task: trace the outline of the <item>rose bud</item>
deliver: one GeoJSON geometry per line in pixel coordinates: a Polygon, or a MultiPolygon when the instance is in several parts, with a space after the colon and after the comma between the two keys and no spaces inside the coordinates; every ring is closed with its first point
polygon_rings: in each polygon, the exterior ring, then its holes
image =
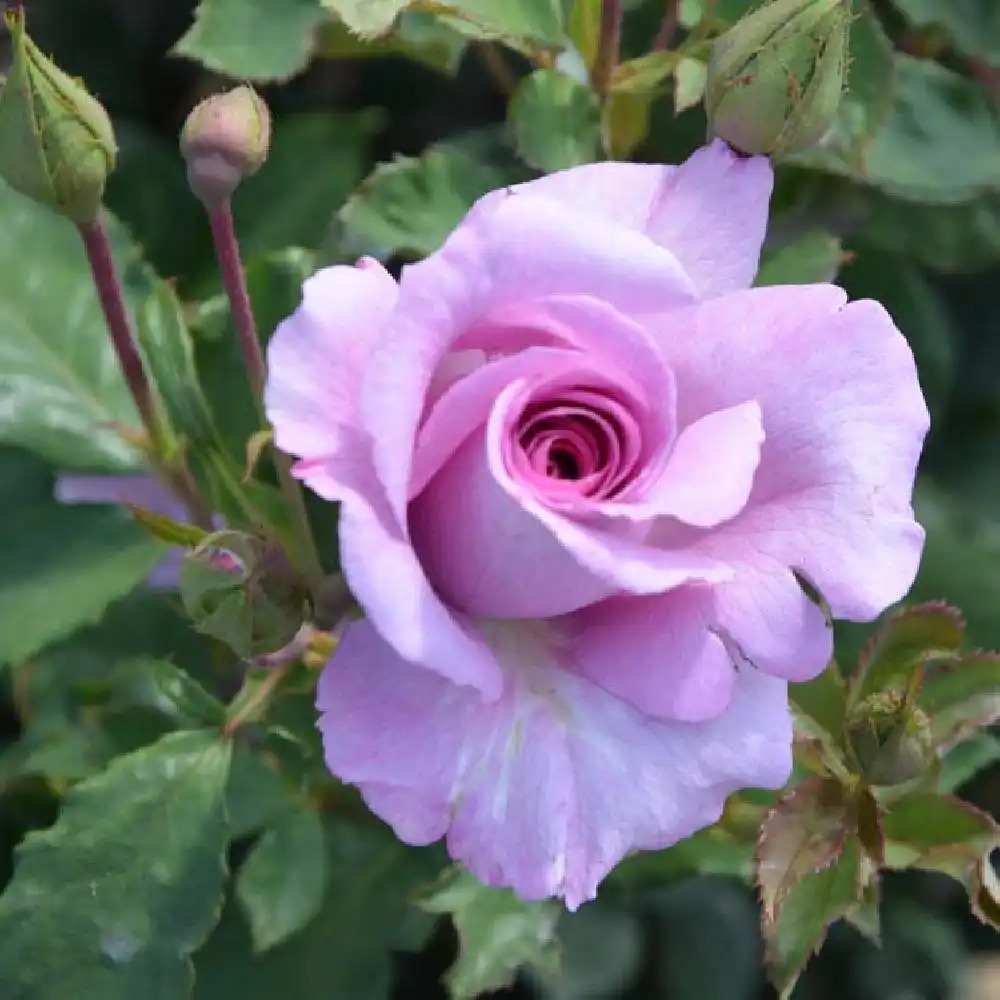
{"type": "Polygon", "coordinates": [[[216,206],[230,197],[242,181],[256,172],[268,157],[271,131],[270,114],[264,101],[251,87],[244,85],[223,94],[211,96],[197,105],[187,118],[181,134],[180,148],[187,165],[188,182],[193,192],[208,207],[216,206]]]}
{"type": "Polygon", "coordinates": [[[859,703],[852,712],[847,722],[847,738],[864,776],[872,785],[889,786],[901,784],[923,775],[936,759],[933,745],[929,721],[925,713],[910,704],[903,692],[878,692],[859,703]]]}
{"type": "Polygon", "coordinates": [[[116,144],[111,122],[104,108],[87,91],[83,84],[64,73],[36,47],[26,33],[23,12],[15,8],[3,16],[12,38],[13,62],[0,96],[0,175],[13,189],[78,223],[92,221],[100,207],[106,180],[116,161],[116,144]]]}
{"type": "Polygon", "coordinates": [[[180,574],[180,593],[185,609],[198,630],[225,643],[243,658],[249,659],[274,652],[291,642],[306,619],[306,593],[294,570],[278,546],[239,532],[226,530],[210,534],[195,548],[185,555],[180,574]]]}
{"type": "Polygon", "coordinates": [[[737,151],[750,155],[783,156],[805,150],[820,141],[834,123],[845,83],[851,5],[845,0],[773,0],[740,20],[715,42],[708,68],[705,102],[712,134],[725,140],[737,151]]]}

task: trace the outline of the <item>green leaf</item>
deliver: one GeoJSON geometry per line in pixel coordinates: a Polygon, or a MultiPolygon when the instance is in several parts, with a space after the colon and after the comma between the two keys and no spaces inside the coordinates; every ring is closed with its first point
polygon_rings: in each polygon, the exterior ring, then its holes
{"type": "Polygon", "coordinates": [[[914,504],[918,521],[926,528],[927,538],[920,570],[911,595],[912,599],[933,599],[945,595],[960,608],[968,624],[967,641],[972,645],[1000,648],[1000,617],[997,613],[997,594],[1000,590],[1000,521],[991,519],[982,509],[964,498],[946,491],[926,477],[918,483],[914,504]]]}
{"type": "Polygon", "coordinates": [[[653,885],[668,884],[691,875],[719,875],[747,881],[752,878],[754,843],[744,843],[717,827],[711,827],[681,841],[672,847],[661,851],[635,853],[627,857],[614,869],[609,877],[611,883],[630,889],[641,890],[653,885]]]}
{"type": "Polygon", "coordinates": [[[305,927],[318,913],[323,905],[327,876],[327,853],[323,826],[318,814],[313,809],[297,809],[283,815],[260,836],[239,872],[235,888],[236,896],[250,925],[255,953],[265,952],[305,927]]]}
{"type": "MultiPolygon", "coordinates": [[[[140,423],[112,349],[79,236],[70,223],[0,184],[0,381],[0,442],[29,448],[59,467],[115,471],[134,470],[142,464],[141,456],[123,440],[113,423],[138,428],[140,423]]],[[[127,301],[132,308],[151,288],[151,275],[124,230],[107,217],[118,266],[125,276],[127,301]]]]}
{"type": "Polygon", "coordinates": [[[838,238],[822,230],[811,230],[790,243],[765,249],[755,284],[761,286],[830,282],[836,277],[843,254],[841,243],[838,238]]]}
{"type": "Polygon", "coordinates": [[[213,71],[240,79],[263,81],[288,79],[306,67],[312,54],[315,30],[328,16],[319,0],[284,0],[279,7],[271,0],[202,0],[197,9],[194,23],[173,48],[173,53],[198,61],[213,71]]]}
{"type": "Polygon", "coordinates": [[[0,588],[4,596],[0,604],[0,663],[16,663],[101,617],[106,608],[141,583],[163,554],[164,547],[133,522],[127,511],[110,505],[61,505],[52,497],[52,480],[42,465],[28,456],[0,449],[0,479],[20,478],[20,497],[5,504],[0,525],[0,588]]]}
{"type": "Polygon", "coordinates": [[[339,17],[351,31],[363,37],[378,37],[389,31],[399,14],[411,4],[412,0],[321,0],[324,7],[339,17]]]}
{"type": "Polygon", "coordinates": [[[320,0],[325,7],[340,18],[349,29],[363,38],[372,39],[387,34],[399,16],[410,7],[418,12],[438,14],[471,38],[501,38],[516,44],[531,43],[556,48],[563,45],[561,0],[505,0],[501,5],[489,0],[320,0]]]}
{"type": "Polygon", "coordinates": [[[79,785],[66,799],[59,821],[51,829],[29,835],[17,853],[14,876],[0,900],[0,979],[10,1000],[42,1000],[71,997],[81,1000],[184,1000],[192,988],[191,953],[201,945],[217,918],[223,880],[226,833],[223,798],[231,746],[210,732],[184,732],[168,736],[155,745],[116,760],[107,771],[79,785]]]}
{"type": "Polygon", "coordinates": [[[104,769],[114,756],[149,744],[174,729],[219,724],[223,707],[199,685],[199,680],[210,685],[215,678],[207,666],[208,652],[188,624],[177,615],[165,594],[141,590],[108,609],[99,625],[79,631],[68,640],[11,669],[16,708],[22,726],[20,774],[45,776],[57,789],[104,769]],[[177,668],[167,657],[183,662],[186,669],[177,668]]]}
{"type": "Polygon", "coordinates": [[[610,81],[610,93],[614,95],[628,94],[649,96],[653,94],[671,77],[678,66],[681,58],[676,52],[655,51],[621,63],[615,68],[610,81]]]}
{"type": "Polygon", "coordinates": [[[527,42],[550,48],[561,48],[565,42],[563,27],[561,0],[504,0],[503,4],[492,0],[427,0],[419,1],[413,5],[419,9],[432,10],[455,15],[455,23],[466,22],[477,29],[476,34],[504,39],[513,42],[527,42]]]}
{"type": "Polygon", "coordinates": [[[949,206],[919,204],[901,201],[873,192],[869,202],[869,217],[862,235],[866,241],[879,248],[911,257],[915,262],[938,271],[964,273],[986,269],[1000,260],[1000,194],[988,194],[964,204],[949,206]]]}
{"type": "Polygon", "coordinates": [[[574,912],[564,914],[560,920],[558,946],[561,956],[557,976],[544,970],[526,969],[526,975],[539,983],[539,993],[547,1000],[586,1000],[590,998],[621,996],[636,977],[643,955],[643,925],[638,914],[632,910],[606,904],[602,899],[601,903],[591,903],[574,912]]]}
{"type": "Polygon", "coordinates": [[[390,33],[375,39],[362,39],[352,33],[341,21],[334,19],[319,29],[316,56],[331,59],[361,59],[401,56],[451,76],[456,74],[469,43],[468,37],[435,15],[409,11],[401,16],[390,33]]]}
{"type": "Polygon", "coordinates": [[[847,915],[862,901],[864,888],[863,865],[863,851],[855,839],[849,839],[838,857],[824,869],[805,876],[790,891],[776,923],[763,920],[766,959],[770,977],[778,991],[781,1000],[788,1000],[805,965],[825,940],[828,928],[833,922],[847,915]]]}
{"type": "Polygon", "coordinates": [[[1000,653],[971,653],[926,677],[918,696],[917,703],[930,717],[935,744],[949,746],[1000,719],[1000,653]]]}
{"type": "Polygon", "coordinates": [[[941,602],[909,607],[890,615],[878,628],[861,655],[850,680],[850,702],[855,703],[876,692],[904,689],[917,666],[934,659],[955,659],[964,639],[964,619],[956,608],[941,602]]]}
{"type": "Polygon", "coordinates": [[[125,661],[115,668],[111,706],[123,711],[144,708],[154,711],[177,728],[196,728],[206,726],[221,726],[225,718],[225,709],[221,702],[205,690],[185,669],[171,662],[149,658],[125,661]]]}
{"type": "Polygon", "coordinates": [[[508,179],[503,169],[482,162],[461,150],[434,147],[419,158],[398,158],[391,163],[380,165],[341,209],[339,217],[345,229],[345,243],[383,258],[397,252],[416,258],[429,254],[438,248],[479,197],[503,185],[508,179]]]}
{"type": "Polygon", "coordinates": [[[848,80],[838,115],[838,124],[835,128],[835,142],[839,139],[843,155],[850,161],[863,163],[867,150],[892,112],[895,81],[895,69],[893,61],[893,48],[868,0],[853,0],[854,18],[850,30],[848,80]]]}
{"type": "MultiPolygon", "coordinates": [[[[57,698],[37,698],[41,714],[29,716],[19,746],[23,752],[18,772],[23,776],[37,775],[45,777],[58,788],[89,777],[111,764],[116,757],[145,747],[177,729],[220,725],[224,709],[182,669],[164,661],[138,660],[119,664],[104,675],[76,671],[69,679],[57,678],[61,692],[57,698]]],[[[36,691],[45,676],[52,677],[49,668],[42,671],[19,670],[20,681],[36,691]]]]}
{"type": "Polygon", "coordinates": [[[994,63],[1000,62],[1000,8],[991,0],[893,0],[896,7],[903,13],[913,26],[920,28],[934,26],[943,28],[961,51],[994,63]]]}
{"type": "Polygon", "coordinates": [[[170,662],[145,657],[118,663],[106,676],[78,675],[69,685],[70,710],[62,720],[32,720],[23,743],[32,749],[23,765],[24,772],[43,774],[56,781],[88,776],[100,767],[108,766],[116,756],[138,750],[175,730],[222,726],[225,715],[223,705],[207,692],[189,673],[170,662]],[[60,729],[68,721],[71,729],[60,729]],[[67,760],[75,751],[77,759],[67,760]]]}
{"type": "Polygon", "coordinates": [[[529,964],[553,972],[558,964],[558,950],[555,934],[561,908],[556,901],[524,902],[509,891],[485,887],[468,872],[456,865],[444,872],[436,883],[425,890],[419,898],[419,905],[430,913],[451,915],[459,937],[460,955],[445,977],[453,1000],[472,1000],[482,994],[510,985],[521,967],[529,964]]]}
{"type": "Polygon", "coordinates": [[[847,706],[847,688],[838,666],[833,662],[814,680],[804,683],[797,683],[789,686],[789,697],[798,719],[808,735],[822,737],[835,747],[842,743],[844,722],[847,706]]]}
{"type": "Polygon", "coordinates": [[[602,113],[602,128],[603,140],[610,157],[621,160],[629,157],[649,137],[652,112],[657,96],[655,92],[639,92],[622,91],[610,94],[602,113]]]}
{"type": "Polygon", "coordinates": [[[945,204],[966,201],[1000,186],[1000,122],[983,87],[935,63],[896,55],[895,109],[868,152],[864,173],[868,182],[891,194],[911,200],[945,204]]]}
{"type": "Polygon", "coordinates": [[[368,147],[373,135],[382,128],[383,116],[376,108],[360,112],[339,114],[328,111],[287,116],[275,124],[270,155],[259,171],[244,182],[234,198],[234,215],[244,261],[271,251],[283,251],[290,246],[314,249],[319,246],[337,210],[362,179],[368,163],[368,147]]]}
{"type": "Polygon", "coordinates": [[[956,798],[932,793],[916,793],[892,803],[883,814],[883,824],[886,840],[886,865],[893,868],[918,868],[939,871],[967,884],[980,860],[1000,843],[1000,830],[990,816],[968,803],[956,798]]]}
{"type": "Polygon", "coordinates": [[[124,503],[125,507],[140,526],[152,536],[172,546],[192,548],[199,544],[207,535],[207,531],[189,523],[178,521],[132,503],[124,503]]]}
{"type": "Polygon", "coordinates": [[[760,893],[765,923],[774,923],[778,918],[783,904],[794,887],[807,876],[828,866],[841,854],[852,826],[851,806],[844,789],[837,781],[811,777],[796,786],[769,811],[762,827],[755,858],[755,877],[760,893]]]}
{"type": "Polygon", "coordinates": [[[280,995],[301,1000],[329,1000],[335,996],[357,1000],[384,1000],[389,994],[389,947],[419,947],[431,926],[431,918],[409,903],[409,896],[440,869],[437,851],[412,849],[400,844],[388,830],[374,823],[361,827],[334,819],[327,824],[327,839],[330,847],[328,889],[319,915],[302,931],[263,955],[253,956],[249,932],[236,906],[227,906],[220,927],[196,957],[195,1000],[217,1000],[224,997],[238,997],[242,1000],[271,1000],[280,995]]]}
{"type": "Polygon", "coordinates": [[[235,840],[257,832],[266,826],[280,823],[281,817],[293,809],[292,789],[278,771],[276,762],[269,756],[256,752],[244,744],[236,744],[226,792],[226,810],[229,821],[231,837],[235,840]]]}
{"type": "Polygon", "coordinates": [[[599,43],[602,0],[572,0],[567,20],[567,34],[588,68],[592,67],[596,58],[599,43]]]}
{"type": "Polygon", "coordinates": [[[675,81],[674,102],[675,114],[680,114],[701,102],[704,94],[707,80],[707,64],[700,60],[691,58],[683,58],[678,64],[674,73],[675,81]]]}
{"type": "Polygon", "coordinates": [[[939,791],[946,794],[956,792],[981,771],[1000,760],[1000,739],[990,733],[980,731],[952,748],[943,759],[937,785],[939,791]]]}
{"type": "Polygon", "coordinates": [[[165,282],[159,282],[153,292],[143,305],[139,317],[138,338],[150,378],[164,406],[170,428],[183,438],[197,443],[210,444],[215,437],[211,412],[200,385],[194,359],[194,348],[180,303],[172,287],[165,282]]]}
{"type": "MultiPolygon", "coordinates": [[[[761,976],[763,951],[757,926],[759,909],[745,887],[730,879],[707,878],[687,880],[646,896],[641,905],[645,945],[637,983],[600,993],[584,989],[565,1000],[594,1000],[598,998],[643,996],[663,1000],[760,1000],[762,992],[761,976]]],[[[602,957],[598,950],[591,961],[602,957]]],[[[573,955],[567,953],[567,967],[573,955]]]]}
{"type": "Polygon", "coordinates": [[[596,94],[588,86],[557,70],[541,69],[532,73],[521,81],[510,103],[509,118],[519,154],[527,164],[546,173],[592,162],[598,158],[601,138],[600,105],[596,94]]]}

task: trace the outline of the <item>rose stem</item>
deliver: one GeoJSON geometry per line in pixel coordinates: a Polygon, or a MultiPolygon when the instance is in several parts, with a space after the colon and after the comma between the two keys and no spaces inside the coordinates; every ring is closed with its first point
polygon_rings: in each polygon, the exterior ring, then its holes
{"type": "MultiPolygon", "coordinates": [[[[162,432],[151,389],[126,309],[106,229],[99,217],[77,224],[91,269],[98,297],[118,362],[141,419],[158,459],[162,458],[159,452],[162,441],[162,432]]],[[[185,504],[194,522],[204,528],[211,528],[211,518],[190,472],[184,465],[159,470],[185,504]]]]}
{"type": "Polygon", "coordinates": [[[667,8],[652,47],[652,51],[668,51],[671,45],[679,23],[680,0],[667,0],[667,8]]]}
{"type": "Polygon", "coordinates": [[[618,65],[622,14],[621,0],[602,0],[600,32],[597,53],[593,70],[593,79],[594,85],[601,99],[606,99],[614,71],[618,65]]]}
{"type": "MultiPolygon", "coordinates": [[[[225,199],[208,208],[209,220],[221,276],[229,301],[247,375],[257,406],[261,406],[266,377],[266,367],[244,274],[230,200],[225,199]]],[[[280,489],[287,505],[303,563],[302,567],[314,589],[318,586],[324,575],[315,544],[300,484],[291,474],[291,459],[276,446],[273,450],[280,489]]]]}

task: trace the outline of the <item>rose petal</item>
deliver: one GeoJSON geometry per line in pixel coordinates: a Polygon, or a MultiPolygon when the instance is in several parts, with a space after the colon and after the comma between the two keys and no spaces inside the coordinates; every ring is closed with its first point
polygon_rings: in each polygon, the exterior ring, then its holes
{"type": "Polygon", "coordinates": [[[621,591],[644,594],[659,593],[693,580],[714,582],[731,578],[731,572],[723,562],[688,552],[646,546],[640,539],[645,527],[622,520],[594,526],[548,508],[529,485],[519,482],[508,472],[502,452],[514,426],[514,403],[527,389],[526,382],[514,382],[500,394],[487,425],[485,447],[482,434],[467,439],[410,506],[410,528],[416,549],[437,591],[448,602],[472,614],[490,617],[548,617],[567,613],[621,591]]]}
{"type": "Polygon", "coordinates": [[[609,596],[617,590],[615,582],[587,571],[556,537],[497,485],[487,466],[483,430],[465,442],[410,506],[410,529],[416,551],[436,590],[447,603],[473,615],[488,617],[547,617],[566,613],[609,596]]]}
{"type": "Polygon", "coordinates": [[[784,568],[799,569],[823,594],[837,617],[868,621],[907,593],[918,567],[924,534],[912,516],[911,497],[917,463],[929,422],[910,349],[883,308],[870,300],[846,305],[844,292],[831,286],[790,286],[741,292],[672,314],[664,324],[663,347],[683,389],[678,401],[681,425],[753,397],[762,408],[766,438],[751,497],[741,514],[692,543],[691,537],[673,538],[673,544],[696,544],[698,551],[750,568],[747,588],[757,587],[753,572],[769,578],[784,568]]]}
{"type": "Polygon", "coordinates": [[[399,304],[382,343],[374,354],[364,385],[362,408],[364,423],[375,443],[375,465],[397,519],[402,524],[412,475],[412,453],[426,393],[440,363],[459,338],[480,326],[489,326],[491,315],[513,305],[523,306],[539,299],[568,295],[589,295],[627,315],[653,313],[694,299],[695,291],[673,256],[637,233],[603,230],[587,217],[551,201],[523,195],[493,193],[487,205],[473,210],[437,253],[402,272],[399,304]]]}
{"type": "Polygon", "coordinates": [[[560,895],[571,910],[593,897],[602,878],[631,849],[663,849],[718,819],[726,796],[738,787],[780,788],[790,774],[792,734],[784,682],[749,670],[739,673],[728,710],[710,722],[697,724],[656,721],[594,684],[560,667],[553,634],[542,626],[500,625],[491,641],[507,672],[508,684],[500,701],[485,706],[475,694],[402,662],[366,621],[352,625],[319,684],[318,699],[327,765],[339,778],[358,785],[370,806],[410,843],[426,844],[446,833],[450,852],[488,885],[510,887],[525,900],[560,895]]]}
{"type": "Polygon", "coordinates": [[[335,266],[321,270],[304,283],[302,304],[274,332],[267,349],[269,375],[264,394],[265,409],[274,429],[276,446],[289,454],[310,461],[323,458],[323,466],[316,469],[334,477],[339,454],[353,454],[360,439],[356,429],[360,387],[366,365],[395,307],[398,289],[394,279],[375,261],[365,257],[356,267],[335,266]]]}
{"type": "Polygon", "coordinates": [[[704,587],[682,587],[661,596],[614,598],[578,612],[567,621],[573,636],[573,658],[579,672],[612,693],[626,699],[647,715],[684,722],[700,722],[716,717],[728,707],[737,679],[738,664],[713,626],[716,619],[712,589],[704,587]]]}
{"type": "MultiPolygon", "coordinates": [[[[473,344],[531,343],[565,345],[586,356],[586,364],[621,379],[645,402],[650,414],[648,437],[658,439],[664,448],[670,444],[674,422],[675,389],[672,374],[663,362],[662,352],[645,329],[604,303],[586,296],[551,296],[525,306],[496,311],[489,320],[465,336],[473,344]]],[[[460,444],[483,423],[501,390],[514,379],[547,373],[555,377],[570,364],[580,362],[575,353],[552,347],[530,347],[480,366],[454,382],[437,399],[421,427],[415,452],[409,496],[416,496],[460,444]]]]}
{"type": "Polygon", "coordinates": [[[498,399],[488,421],[486,457],[492,478],[525,513],[539,522],[580,565],[619,590],[637,594],[661,593],[685,582],[697,581],[713,583],[731,579],[731,572],[721,560],[703,559],[692,553],[648,545],[641,539],[644,533],[642,524],[632,531],[620,522],[589,524],[553,510],[538,500],[531,491],[515,481],[506,469],[502,458],[504,438],[508,436],[511,405],[523,387],[515,384],[506,389],[498,399]]]}
{"type": "Polygon", "coordinates": [[[414,457],[412,479],[409,496],[417,496],[467,438],[482,428],[497,397],[503,389],[513,381],[549,374],[554,375],[578,365],[580,360],[574,352],[549,348],[530,348],[516,354],[483,365],[455,383],[443,393],[421,427],[414,457]]]}
{"type": "Polygon", "coordinates": [[[642,232],[676,256],[702,297],[707,298],[750,286],[756,273],[767,222],[773,175],[767,158],[740,156],[718,139],[697,152],[679,167],[618,163],[593,164],[556,173],[514,188],[534,196],[556,200],[593,219],[642,232]]]}
{"type": "Polygon", "coordinates": [[[462,615],[445,606],[430,584],[408,536],[399,528],[381,495],[373,470],[356,465],[349,476],[353,491],[344,495],[339,521],[341,566],[352,593],[386,641],[405,659],[460,684],[476,688],[485,699],[498,697],[502,681],[495,658],[462,615]]]}
{"type": "Polygon", "coordinates": [[[727,642],[735,661],[749,664],[772,675],[795,681],[809,680],[817,676],[827,667],[833,654],[833,631],[822,612],[806,595],[790,570],[780,566],[767,567],[765,560],[743,554],[744,561],[734,582],[719,586],[714,592],[718,629],[727,642]]]}
{"type": "Polygon", "coordinates": [[[690,425],[679,435],[665,467],[642,500],[634,502],[611,502],[599,505],[604,516],[646,519],[656,516],[670,516],[695,527],[712,527],[733,517],[743,509],[750,495],[764,437],[760,406],[752,401],[708,414],[690,425]]]}
{"type": "Polygon", "coordinates": [[[766,230],[773,179],[772,169],[767,157],[742,157],[720,139],[692,154],[661,189],[652,210],[645,232],[655,241],[674,252],[704,299],[749,287],[755,277],[766,230]]]}

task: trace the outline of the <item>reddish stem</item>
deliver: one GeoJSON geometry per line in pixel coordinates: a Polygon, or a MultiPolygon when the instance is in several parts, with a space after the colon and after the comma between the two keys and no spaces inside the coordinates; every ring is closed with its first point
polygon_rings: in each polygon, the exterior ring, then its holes
{"type": "Polygon", "coordinates": [[[163,432],[154,402],[152,392],[125,305],[106,229],[98,216],[91,220],[77,224],[91,269],[99,300],[121,370],[151,443],[157,470],[187,507],[195,523],[206,528],[212,527],[210,514],[188,469],[182,465],[163,466],[163,432]]]}
{"type": "Polygon", "coordinates": [[[597,53],[593,70],[593,80],[596,90],[603,100],[607,95],[613,74],[619,62],[622,13],[621,0],[603,0],[601,12],[601,22],[597,53]]]}
{"type": "MultiPolygon", "coordinates": [[[[206,205],[222,280],[230,305],[248,379],[257,405],[261,407],[267,375],[266,365],[258,336],[256,323],[246,282],[230,201],[226,199],[218,204],[206,205]]],[[[275,447],[274,456],[279,485],[290,515],[299,550],[300,566],[313,588],[318,587],[323,577],[323,570],[316,548],[301,488],[291,473],[291,458],[275,447]]]]}
{"type": "Polygon", "coordinates": [[[680,10],[680,0],[667,0],[667,8],[652,47],[653,51],[669,51],[678,27],[680,10]]]}
{"type": "Polygon", "coordinates": [[[243,270],[230,202],[226,200],[209,210],[209,219],[222,279],[229,301],[245,367],[250,384],[256,399],[261,400],[266,380],[266,367],[257,332],[256,324],[243,270]]]}
{"type": "Polygon", "coordinates": [[[99,217],[78,225],[93,276],[100,303],[121,369],[142,421],[154,445],[159,442],[159,427],[151,389],[147,378],[125,306],[106,230],[99,217]]]}

